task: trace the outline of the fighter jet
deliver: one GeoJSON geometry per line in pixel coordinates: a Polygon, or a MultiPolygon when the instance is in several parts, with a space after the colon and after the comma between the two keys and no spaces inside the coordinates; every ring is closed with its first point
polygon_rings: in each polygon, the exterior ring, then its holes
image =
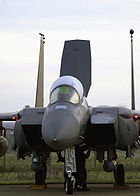
{"type": "MultiPolygon", "coordinates": [[[[32,168],[35,173],[35,185],[45,185],[46,173],[46,162],[51,152],[65,151],[65,169],[68,176],[65,187],[67,194],[72,194],[74,186],[74,178],[73,173],[76,172],[75,153],[75,145],[79,145],[86,144],[90,150],[97,151],[97,160],[104,162],[103,169],[108,172],[114,172],[115,181],[117,185],[124,185],[124,169],[123,165],[117,162],[117,149],[126,151],[126,157],[130,157],[135,149],[138,148],[140,143],[139,138],[139,125],[136,121],[134,111],[126,108],[116,107],[92,107],[88,105],[87,98],[91,83],[91,58],[90,41],[86,40],[75,40],[65,41],[61,64],[60,76],[52,85],[50,89],[49,102],[48,106],[44,108],[43,101],[43,91],[42,89],[39,95],[39,90],[43,85],[43,71],[44,35],[41,35],[40,50],[40,57],[39,70],[36,100],[35,107],[31,107],[25,108],[15,114],[0,114],[0,120],[16,120],[14,135],[15,139],[15,148],[17,148],[17,154],[18,158],[24,158],[32,153],[32,168]],[[107,152],[107,161],[104,156],[105,152],[107,152]]],[[[138,113],[138,119],[140,119],[140,115],[138,113]]]]}

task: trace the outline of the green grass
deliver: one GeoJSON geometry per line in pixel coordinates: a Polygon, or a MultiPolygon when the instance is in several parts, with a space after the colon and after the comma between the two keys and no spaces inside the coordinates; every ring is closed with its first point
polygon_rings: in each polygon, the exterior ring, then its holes
{"type": "MultiPolygon", "coordinates": [[[[28,157],[24,160],[19,160],[17,161],[16,155],[15,153],[11,153],[6,155],[6,161],[5,170],[3,173],[3,158],[0,158],[0,184],[30,184],[34,183],[34,173],[31,169],[31,157],[28,157]]],[[[94,155],[92,152],[89,158],[86,162],[87,173],[88,175],[87,182],[94,183],[110,183],[114,182],[113,173],[108,173],[102,170],[102,164],[97,161],[96,162],[96,166],[95,168],[94,161],[94,155]]],[[[119,162],[124,164],[125,170],[125,174],[126,182],[129,183],[140,183],[140,152],[136,153],[135,157],[132,159],[125,159],[125,155],[123,152],[119,152],[119,162]]],[[[58,163],[57,161],[57,157],[55,153],[52,153],[51,158],[51,164],[49,167],[47,175],[47,180],[45,180],[49,183],[62,183],[64,180],[63,174],[64,172],[64,168],[63,163],[58,163]]]]}
{"type": "MultiPolygon", "coordinates": [[[[6,154],[6,160],[5,171],[3,171],[3,158],[4,157],[0,158],[0,184],[33,184],[34,182],[34,173],[31,169],[31,165],[32,159],[31,157],[27,157],[25,160],[19,159],[21,160],[17,160],[16,155],[15,153],[11,151],[11,147],[14,142],[13,137],[13,135],[9,134],[7,134],[7,138],[9,142],[9,147],[8,154],[6,154]]],[[[87,176],[87,182],[96,183],[110,183],[114,182],[113,173],[108,173],[104,171],[102,167],[103,163],[102,164],[97,161],[95,166],[94,155],[94,153],[91,153],[90,157],[86,160],[87,176]]],[[[140,183],[140,151],[138,151],[133,159],[125,159],[125,153],[120,151],[118,153],[118,161],[123,164],[124,164],[125,170],[125,178],[127,183],[140,183]]],[[[63,175],[64,173],[64,167],[63,163],[58,163],[57,161],[57,157],[55,153],[52,153],[51,158],[51,163],[49,166],[47,174],[47,180],[45,180],[49,183],[63,183],[64,179],[63,175]]]]}

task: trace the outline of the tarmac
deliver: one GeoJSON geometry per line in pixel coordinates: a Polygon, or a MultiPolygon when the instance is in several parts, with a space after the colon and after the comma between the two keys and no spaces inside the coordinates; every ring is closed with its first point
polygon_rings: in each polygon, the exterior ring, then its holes
{"type": "MultiPolygon", "coordinates": [[[[40,196],[59,196],[66,195],[63,185],[64,184],[48,184],[46,189],[40,190],[32,190],[30,189],[30,185],[0,185],[0,196],[40,196]]],[[[102,195],[103,196],[118,196],[119,193],[119,196],[127,195],[128,196],[136,196],[140,195],[140,184],[133,184],[129,185],[129,189],[125,190],[120,190],[114,189],[112,184],[88,184],[88,186],[90,190],[85,192],[78,192],[74,191],[73,195],[77,195],[81,196],[81,195],[85,196],[89,195],[96,196],[102,195]]]]}

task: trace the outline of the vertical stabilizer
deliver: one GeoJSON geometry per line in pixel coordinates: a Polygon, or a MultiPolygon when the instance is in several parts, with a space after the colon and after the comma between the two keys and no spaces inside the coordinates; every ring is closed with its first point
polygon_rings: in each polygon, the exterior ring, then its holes
{"type": "Polygon", "coordinates": [[[73,40],[69,41],[65,41],[62,58],[61,65],[60,76],[70,75],[78,79],[82,83],[84,90],[84,96],[86,96],[87,97],[89,89],[91,85],[91,56],[90,45],[90,41],[86,40],[73,40]]]}
{"type": "Polygon", "coordinates": [[[44,105],[44,45],[45,41],[44,43],[45,38],[43,34],[39,33],[41,35],[40,42],[40,48],[39,59],[38,72],[37,85],[36,92],[36,96],[35,107],[43,107],[44,105]]]}

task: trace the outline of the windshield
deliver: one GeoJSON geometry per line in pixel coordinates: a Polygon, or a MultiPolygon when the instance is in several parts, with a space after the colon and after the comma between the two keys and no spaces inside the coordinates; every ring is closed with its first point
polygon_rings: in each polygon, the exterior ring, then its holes
{"type": "Polygon", "coordinates": [[[78,94],[76,90],[73,88],[69,86],[65,85],[61,86],[60,86],[55,89],[54,90],[51,94],[50,97],[50,103],[52,104],[56,102],[63,101],[72,102],[70,103],[76,104],[80,102],[80,99],[78,94]]]}

